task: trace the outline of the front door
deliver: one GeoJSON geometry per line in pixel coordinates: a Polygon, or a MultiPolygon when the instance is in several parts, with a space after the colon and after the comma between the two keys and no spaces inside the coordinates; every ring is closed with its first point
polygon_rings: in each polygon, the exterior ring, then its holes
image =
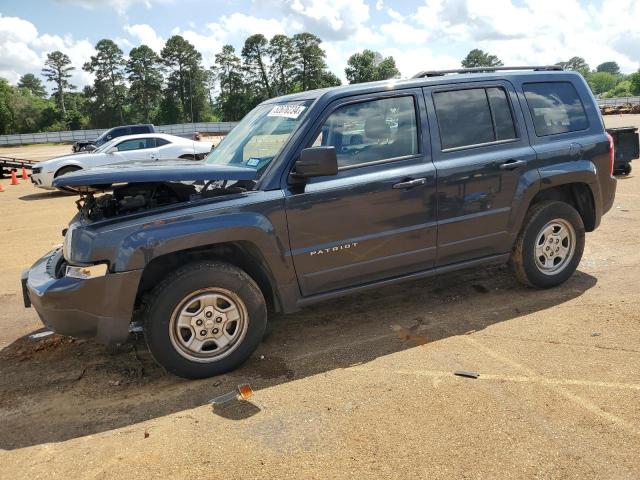
{"type": "Polygon", "coordinates": [[[158,150],[155,143],[155,138],[151,137],[146,138],[141,138],[124,140],[116,146],[117,150],[113,155],[115,160],[111,163],[116,163],[134,161],[138,161],[157,160],[158,154],[158,150]]]}
{"type": "Polygon", "coordinates": [[[302,294],[306,296],[357,285],[428,269],[434,265],[436,250],[435,170],[428,150],[426,114],[421,90],[409,90],[402,93],[394,92],[383,98],[378,95],[344,99],[333,103],[318,122],[306,146],[318,145],[335,146],[338,156],[339,170],[336,176],[310,179],[302,192],[291,186],[287,192],[286,205],[291,250],[302,294]]]}
{"type": "Polygon", "coordinates": [[[528,141],[524,120],[514,89],[508,82],[497,81],[485,84],[473,83],[424,89],[431,121],[434,162],[437,170],[438,212],[438,266],[450,264],[509,252],[513,240],[510,221],[521,175],[539,176],[533,164],[536,156],[528,141]]]}

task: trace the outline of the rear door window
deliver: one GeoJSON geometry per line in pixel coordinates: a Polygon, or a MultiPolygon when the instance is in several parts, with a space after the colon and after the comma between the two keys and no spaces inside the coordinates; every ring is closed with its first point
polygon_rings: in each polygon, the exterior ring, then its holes
{"type": "Polygon", "coordinates": [[[574,86],[569,82],[537,82],[524,84],[523,89],[532,118],[537,136],[545,136],[583,130],[588,129],[588,121],[584,107],[574,86]]]}
{"type": "Polygon", "coordinates": [[[476,88],[437,92],[433,94],[441,141],[442,150],[467,147],[514,139],[517,137],[511,109],[505,90],[500,87],[490,87],[488,88],[476,88]]]}

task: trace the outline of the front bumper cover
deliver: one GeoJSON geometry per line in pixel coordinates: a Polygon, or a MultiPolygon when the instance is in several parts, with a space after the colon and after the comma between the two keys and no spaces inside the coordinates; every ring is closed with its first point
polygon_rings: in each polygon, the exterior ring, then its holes
{"type": "Polygon", "coordinates": [[[142,272],[138,270],[116,273],[108,273],[102,277],[87,279],[78,279],[64,276],[62,250],[57,249],[48,253],[22,274],[23,295],[26,307],[32,304],[45,326],[59,334],[77,337],[95,337],[98,342],[111,345],[121,343],[127,339],[139,282],[142,272]]]}

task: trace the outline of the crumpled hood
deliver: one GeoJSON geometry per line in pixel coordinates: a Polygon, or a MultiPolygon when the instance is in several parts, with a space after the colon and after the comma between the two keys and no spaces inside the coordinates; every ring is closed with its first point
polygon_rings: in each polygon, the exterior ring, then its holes
{"type": "Polygon", "coordinates": [[[171,161],[135,162],[130,162],[110,165],[83,170],[67,174],[57,178],[53,182],[53,187],[66,187],[99,186],[110,185],[114,183],[134,183],[196,181],[223,180],[255,180],[257,176],[257,171],[251,168],[222,165],[211,165],[200,161],[170,160],[171,161]]]}

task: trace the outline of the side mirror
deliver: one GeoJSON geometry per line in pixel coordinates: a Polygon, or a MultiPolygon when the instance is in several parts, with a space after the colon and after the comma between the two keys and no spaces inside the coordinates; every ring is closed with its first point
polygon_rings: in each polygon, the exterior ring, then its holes
{"type": "Polygon", "coordinates": [[[107,135],[106,138],[106,140],[110,140],[112,139],[112,135],[107,135]]]}
{"type": "Polygon", "coordinates": [[[313,177],[336,175],[338,171],[337,154],[334,146],[322,146],[320,147],[312,147],[303,149],[298,160],[296,161],[294,170],[291,174],[291,177],[299,182],[300,180],[313,177]]]}
{"type": "Polygon", "coordinates": [[[117,147],[112,147],[105,153],[110,154],[112,154],[118,151],[117,147]]]}

